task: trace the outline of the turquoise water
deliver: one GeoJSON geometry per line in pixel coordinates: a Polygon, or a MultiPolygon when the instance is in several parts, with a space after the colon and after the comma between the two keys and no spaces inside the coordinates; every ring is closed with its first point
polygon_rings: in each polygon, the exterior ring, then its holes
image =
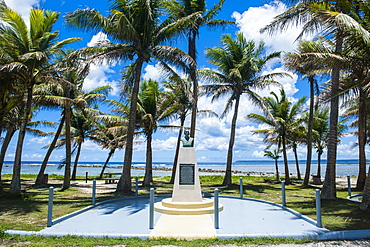
{"type": "MultiPolygon", "coordinates": [[[[264,160],[250,160],[246,161],[238,161],[233,163],[233,172],[237,171],[260,175],[274,175],[275,171],[274,161],[264,160]]],[[[337,176],[356,176],[358,173],[358,160],[337,160],[337,170],[336,172],[337,176]]],[[[77,176],[85,176],[87,171],[90,177],[99,175],[102,168],[96,166],[102,166],[104,162],[79,162],[80,167],[77,168],[77,176]]],[[[226,165],[225,163],[209,162],[199,162],[198,165],[200,169],[210,169],[220,171],[215,173],[205,172],[200,172],[200,175],[223,174],[226,165]]],[[[22,163],[21,174],[37,174],[41,165],[41,161],[26,161],[22,163]]],[[[59,163],[61,162],[49,162],[45,173],[64,175],[64,169],[58,169],[59,163]]],[[[145,164],[144,162],[133,162],[133,166],[142,170],[132,169],[132,176],[143,176],[145,164]]],[[[105,172],[122,172],[122,162],[111,162],[105,172]]],[[[2,174],[12,174],[13,165],[13,161],[5,161],[2,171],[2,174]]],[[[153,168],[172,168],[172,162],[153,162],[153,168]]],[[[170,176],[172,171],[155,170],[153,172],[153,176],[170,176]]],[[[289,161],[289,171],[294,177],[297,174],[296,170],[295,161],[289,161]]],[[[311,174],[315,174],[317,169],[317,161],[313,161],[311,167],[311,174]]],[[[300,172],[302,175],[305,171],[305,161],[303,160],[299,162],[300,164],[300,172]]],[[[321,176],[325,175],[326,161],[322,160],[321,176]]],[[[280,174],[284,174],[284,166],[282,160],[279,163],[279,170],[280,174]]]]}

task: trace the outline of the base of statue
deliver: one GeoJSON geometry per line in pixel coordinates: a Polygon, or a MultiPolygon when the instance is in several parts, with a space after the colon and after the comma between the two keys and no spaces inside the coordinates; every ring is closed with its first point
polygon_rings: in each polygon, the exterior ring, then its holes
{"type": "MultiPolygon", "coordinates": [[[[172,198],[167,198],[159,202],[154,204],[155,211],[167,214],[182,215],[191,215],[210,214],[214,212],[214,200],[202,198],[197,162],[196,161],[196,153],[194,147],[184,147],[179,149],[179,155],[175,177],[172,198]]],[[[219,211],[223,210],[223,205],[219,204],[219,211]]]]}
{"type": "MultiPolygon", "coordinates": [[[[214,213],[214,202],[212,199],[208,199],[204,198],[201,202],[173,202],[170,197],[155,204],[155,211],[162,213],[176,215],[195,215],[210,214],[214,213]]],[[[223,205],[219,203],[219,211],[223,211],[223,205]]]]}

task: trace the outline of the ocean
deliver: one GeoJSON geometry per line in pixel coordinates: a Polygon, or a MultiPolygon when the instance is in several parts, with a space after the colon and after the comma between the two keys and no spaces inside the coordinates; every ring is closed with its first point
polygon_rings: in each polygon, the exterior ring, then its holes
{"type": "MultiPolygon", "coordinates": [[[[275,164],[273,160],[250,160],[246,161],[235,161],[232,168],[235,175],[245,175],[249,173],[250,175],[273,176],[275,173],[275,164]]],[[[337,160],[336,176],[358,176],[358,159],[352,159],[350,160],[337,160]]],[[[77,170],[77,176],[85,176],[87,171],[89,176],[97,176],[99,175],[104,164],[103,162],[79,162],[79,166],[77,170]]],[[[225,169],[226,164],[221,162],[198,162],[198,166],[201,170],[200,175],[208,175],[223,174],[225,169]],[[208,168],[214,171],[213,172],[209,172],[208,168]]],[[[153,162],[153,176],[170,176],[173,162],[153,162]]],[[[22,161],[21,174],[38,174],[42,161],[22,161]]],[[[64,168],[58,170],[59,162],[49,162],[47,167],[45,173],[63,175],[64,173],[64,168]]],[[[131,172],[132,176],[143,176],[144,174],[145,162],[133,162],[133,168],[131,172]]],[[[117,173],[122,171],[122,162],[110,162],[105,172],[113,172],[117,173]]],[[[13,166],[13,161],[5,161],[2,171],[2,174],[12,174],[13,166]]],[[[296,176],[297,173],[296,168],[295,161],[289,161],[289,170],[292,176],[296,176]]],[[[311,174],[316,174],[317,168],[317,161],[312,161],[311,168],[311,174]]],[[[305,160],[299,162],[300,172],[302,176],[305,172],[305,160]]],[[[321,167],[321,176],[325,176],[326,164],[326,160],[323,159],[321,167]]],[[[278,161],[280,175],[284,175],[284,168],[283,161],[278,161]]]]}

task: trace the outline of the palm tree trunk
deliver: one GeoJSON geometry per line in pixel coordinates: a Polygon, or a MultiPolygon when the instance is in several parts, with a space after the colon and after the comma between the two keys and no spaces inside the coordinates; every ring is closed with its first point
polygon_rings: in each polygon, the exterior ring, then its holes
{"type": "Polygon", "coordinates": [[[82,144],[82,142],[79,142],[78,145],[77,153],[75,159],[72,175],[72,180],[76,180],[77,169],[78,165],[78,161],[80,156],[82,144]]]}
{"type": "Polygon", "coordinates": [[[366,211],[368,211],[370,208],[370,167],[369,167],[367,179],[366,179],[363,192],[363,196],[362,201],[360,205],[360,209],[366,211]]]}
{"type": "Polygon", "coordinates": [[[195,136],[196,120],[197,111],[198,93],[198,82],[196,76],[196,70],[197,66],[196,59],[197,61],[196,54],[196,40],[198,32],[197,28],[190,31],[190,32],[188,40],[188,50],[189,56],[193,58],[193,64],[190,65],[190,79],[192,80],[193,86],[193,94],[192,105],[191,122],[190,137],[194,138],[195,136]]]}
{"type": "Polygon", "coordinates": [[[290,184],[290,178],[288,162],[286,149],[286,145],[285,134],[283,134],[282,137],[282,148],[284,161],[285,175],[285,184],[290,184]]]}
{"type": "Polygon", "coordinates": [[[173,167],[172,172],[170,183],[171,184],[173,184],[174,183],[176,171],[177,167],[179,151],[181,143],[182,130],[183,130],[185,120],[185,116],[181,116],[180,119],[181,122],[177,142],[175,154],[173,167]]]}
{"type": "Polygon", "coordinates": [[[276,176],[276,180],[279,181],[280,181],[279,172],[278,164],[278,160],[276,159],[275,158],[275,162],[276,176]]]}
{"type": "Polygon", "coordinates": [[[232,184],[232,170],[233,152],[233,148],[235,140],[235,135],[237,118],[239,105],[240,97],[238,94],[235,100],[235,104],[234,115],[233,114],[231,129],[230,138],[228,150],[227,160],[225,176],[223,181],[223,185],[226,186],[228,186],[232,184]]]}
{"type": "MultiPolygon", "coordinates": [[[[64,190],[69,188],[70,186],[70,177],[71,157],[71,138],[70,127],[71,111],[72,111],[68,103],[65,109],[65,122],[66,148],[65,152],[66,150],[65,168],[63,185],[62,189],[64,190]]],[[[69,97],[69,95],[66,96],[69,97]]]]}
{"type": "Polygon", "coordinates": [[[360,102],[359,104],[358,125],[358,132],[359,154],[359,171],[357,179],[356,188],[356,189],[361,190],[363,190],[365,184],[366,176],[366,155],[365,151],[366,139],[366,121],[367,117],[366,110],[366,98],[362,88],[360,88],[360,94],[359,98],[360,102]]]}
{"type": "Polygon", "coordinates": [[[106,160],[104,165],[100,174],[99,179],[102,179],[103,175],[107,165],[108,165],[109,162],[112,155],[114,154],[115,150],[116,149],[111,149],[106,160]]]}
{"type": "Polygon", "coordinates": [[[16,128],[12,126],[8,129],[2,144],[0,156],[0,193],[2,190],[2,181],[1,179],[2,169],[5,157],[6,152],[10,142],[13,136],[16,131],[16,128]]]}
{"type": "Polygon", "coordinates": [[[295,145],[293,146],[293,150],[295,158],[296,165],[297,175],[298,180],[301,180],[302,179],[301,176],[300,172],[299,163],[297,152],[297,149],[295,145]]]}
{"type": "Polygon", "coordinates": [[[321,182],[321,157],[322,153],[320,150],[318,153],[318,165],[317,172],[317,176],[320,180],[321,182]]]}
{"type": "Polygon", "coordinates": [[[310,86],[310,98],[309,117],[308,123],[307,138],[307,149],[306,168],[305,175],[303,183],[304,186],[308,186],[309,180],[310,179],[312,152],[312,134],[313,122],[314,102],[315,95],[314,92],[314,79],[311,75],[309,78],[310,86]]]}
{"type": "MultiPolygon", "coordinates": [[[[336,171],[337,145],[337,140],[338,134],[337,129],[338,125],[339,105],[339,96],[338,98],[339,86],[340,64],[335,61],[333,66],[331,82],[331,90],[330,97],[331,95],[330,112],[329,135],[328,140],[327,151],[327,164],[325,178],[324,183],[322,189],[322,199],[336,199],[336,171]]],[[[342,48],[343,39],[340,31],[338,31],[336,39],[336,43],[335,54],[341,54],[342,48]]]]}
{"type": "Polygon", "coordinates": [[[20,179],[21,167],[21,161],[24,139],[26,134],[26,130],[29,119],[31,113],[32,99],[33,96],[32,87],[29,87],[27,91],[27,97],[26,108],[23,116],[20,120],[21,123],[20,126],[16,151],[14,164],[13,167],[13,174],[11,183],[10,188],[10,193],[15,194],[20,194],[21,192],[21,183],[20,179]]]}
{"type": "Polygon", "coordinates": [[[125,153],[124,160],[124,164],[122,174],[119,181],[117,185],[116,193],[127,194],[132,194],[131,188],[132,190],[131,179],[131,166],[132,162],[133,144],[134,135],[136,120],[136,114],[137,102],[140,80],[141,72],[143,64],[143,58],[139,57],[136,62],[135,71],[134,86],[131,99],[130,110],[129,120],[127,134],[125,153]]]}
{"type": "Polygon", "coordinates": [[[152,175],[152,145],[151,147],[152,139],[152,134],[150,133],[147,137],[146,157],[146,164],[145,175],[143,183],[144,186],[150,186],[150,184],[153,180],[152,175]]]}
{"type": "Polygon", "coordinates": [[[44,184],[44,176],[45,170],[47,166],[48,161],[54,149],[61,132],[62,131],[65,120],[65,116],[63,115],[59,126],[52,142],[50,145],[48,150],[45,156],[36,180],[35,183],[35,185],[40,185],[44,184]]]}

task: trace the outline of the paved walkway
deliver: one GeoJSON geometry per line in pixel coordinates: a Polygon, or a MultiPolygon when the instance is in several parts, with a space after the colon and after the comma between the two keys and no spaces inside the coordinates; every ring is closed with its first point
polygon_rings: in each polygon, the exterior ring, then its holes
{"type": "MultiPolygon", "coordinates": [[[[224,209],[219,215],[219,229],[215,229],[213,215],[189,216],[167,215],[155,212],[154,217],[155,226],[153,230],[149,228],[149,201],[148,197],[118,199],[100,203],[96,205],[53,221],[53,225],[38,232],[7,231],[7,233],[22,234],[26,235],[33,234],[47,236],[57,236],[72,235],[101,237],[105,236],[114,237],[131,237],[135,236],[143,238],[168,237],[189,239],[198,238],[210,238],[263,237],[290,237],[299,238],[308,237],[315,238],[322,233],[330,233],[325,229],[316,227],[315,221],[289,209],[284,209],[278,204],[257,200],[220,196],[220,203],[224,204],[224,209]]],[[[162,201],[163,197],[157,197],[154,202],[162,201]]]]}

